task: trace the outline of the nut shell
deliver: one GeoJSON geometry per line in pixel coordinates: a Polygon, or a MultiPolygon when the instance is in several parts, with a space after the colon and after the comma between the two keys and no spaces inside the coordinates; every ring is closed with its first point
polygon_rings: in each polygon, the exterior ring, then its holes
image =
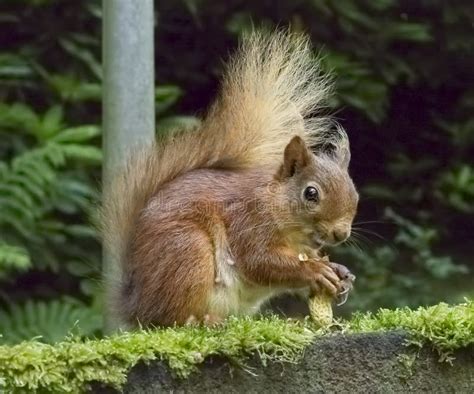
{"type": "Polygon", "coordinates": [[[310,315],[312,319],[318,326],[322,327],[326,327],[332,324],[333,318],[332,303],[332,299],[329,295],[325,294],[317,294],[309,299],[308,305],[310,311],[310,315]]]}

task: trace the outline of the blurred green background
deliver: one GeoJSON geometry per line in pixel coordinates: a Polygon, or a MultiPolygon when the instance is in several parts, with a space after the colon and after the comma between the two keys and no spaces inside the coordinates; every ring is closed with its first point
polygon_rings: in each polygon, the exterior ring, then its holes
{"type": "MultiPolygon", "coordinates": [[[[474,231],[474,3],[470,1],[417,0],[316,0],[248,1],[164,0],[156,2],[156,104],[158,133],[176,125],[193,123],[214,97],[223,61],[237,44],[239,35],[253,26],[266,29],[290,24],[293,30],[310,33],[315,52],[321,55],[324,69],[336,75],[336,94],[331,103],[332,111],[351,136],[352,152],[351,170],[362,196],[353,239],[338,251],[334,259],[349,266],[357,276],[356,288],[342,313],[381,307],[414,306],[446,301],[455,302],[474,295],[473,275],[474,231]]],[[[1,0],[0,7],[0,329],[0,342],[10,343],[39,335],[46,341],[55,341],[70,333],[99,334],[101,325],[101,250],[96,231],[91,224],[100,195],[101,137],[101,5],[99,0],[1,0]]]]}

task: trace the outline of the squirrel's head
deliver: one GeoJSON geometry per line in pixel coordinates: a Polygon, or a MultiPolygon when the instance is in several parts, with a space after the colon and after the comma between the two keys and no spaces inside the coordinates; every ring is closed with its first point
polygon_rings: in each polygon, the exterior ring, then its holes
{"type": "Polygon", "coordinates": [[[297,229],[305,244],[313,248],[319,248],[326,245],[335,245],[344,241],[350,236],[352,222],[355,216],[359,197],[348,171],[350,156],[348,145],[340,146],[330,144],[324,145],[315,155],[300,137],[296,135],[286,147],[284,153],[284,160],[276,176],[278,182],[285,192],[285,203],[288,203],[289,215],[289,228],[297,229]]]}

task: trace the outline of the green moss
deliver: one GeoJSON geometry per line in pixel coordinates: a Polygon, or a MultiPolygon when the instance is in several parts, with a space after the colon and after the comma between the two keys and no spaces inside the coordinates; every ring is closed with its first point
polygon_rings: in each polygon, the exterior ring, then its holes
{"type": "MultiPolygon", "coordinates": [[[[180,376],[185,377],[208,356],[220,355],[241,363],[248,355],[258,353],[264,363],[268,360],[295,362],[306,346],[310,344],[316,336],[331,334],[317,329],[309,322],[288,321],[273,317],[257,319],[242,319],[232,318],[223,326],[215,329],[186,327],[123,333],[102,339],[84,340],[73,338],[51,345],[45,344],[32,340],[13,346],[0,346],[0,390],[17,391],[80,392],[91,382],[98,381],[119,388],[125,381],[128,370],[140,361],[163,360],[180,376]]],[[[403,309],[391,311],[381,310],[375,314],[357,314],[351,322],[341,322],[335,327],[342,327],[349,332],[359,332],[398,329],[404,329],[411,333],[413,340],[421,344],[430,343],[443,354],[448,354],[456,349],[474,344],[474,303],[466,300],[466,303],[454,306],[443,304],[414,311],[403,309]]]]}
{"type": "Polygon", "coordinates": [[[467,299],[465,303],[453,306],[443,303],[434,306],[412,310],[405,308],[393,310],[381,309],[375,314],[368,313],[364,314],[356,313],[349,325],[352,332],[364,332],[397,329],[404,329],[411,334],[410,343],[417,344],[421,346],[429,343],[440,355],[442,360],[450,361],[452,352],[457,349],[474,344],[474,301],[467,299]]]}
{"type": "Polygon", "coordinates": [[[73,338],[53,345],[45,344],[35,341],[27,341],[15,346],[0,346],[0,393],[3,386],[7,390],[22,388],[28,391],[47,388],[50,392],[77,392],[89,382],[97,381],[117,387],[124,383],[128,370],[140,361],[163,360],[180,376],[185,377],[208,356],[220,355],[239,361],[251,353],[259,353],[264,360],[296,361],[306,345],[312,341],[314,333],[301,322],[289,322],[273,317],[259,320],[247,319],[230,319],[225,326],[215,329],[185,327],[142,331],[119,334],[103,339],[79,341],[73,338]]]}

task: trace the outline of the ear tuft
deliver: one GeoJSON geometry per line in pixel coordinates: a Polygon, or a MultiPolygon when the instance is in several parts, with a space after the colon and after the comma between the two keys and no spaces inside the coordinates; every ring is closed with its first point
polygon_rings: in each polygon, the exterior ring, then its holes
{"type": "Polygon", "coordinates": [[[313,147],[316,155],[323,155],[335,161],[343,170],[347,170],[348,168],[351,156],[349,142],[347,135],[341,126],[337,125],[332,129],[320,134],[313,147]]]}
{"type": "Polygon", "coordinates": [[[348,169],[350,161],[351,155],[350,150],[348,147],[344,147],[341,151],[339,155],[339,163],[341,167],[342,168],[346,170],[348,169]]]}
{"type": "Polygon", "coordinates": [[[284,161],[279,173],[280,178],[285,178],[290,177],[307,166],[311,163],[311,153],[306,144],[301,137],[295,135],[285,148],[284,155],[284,161]]]}

